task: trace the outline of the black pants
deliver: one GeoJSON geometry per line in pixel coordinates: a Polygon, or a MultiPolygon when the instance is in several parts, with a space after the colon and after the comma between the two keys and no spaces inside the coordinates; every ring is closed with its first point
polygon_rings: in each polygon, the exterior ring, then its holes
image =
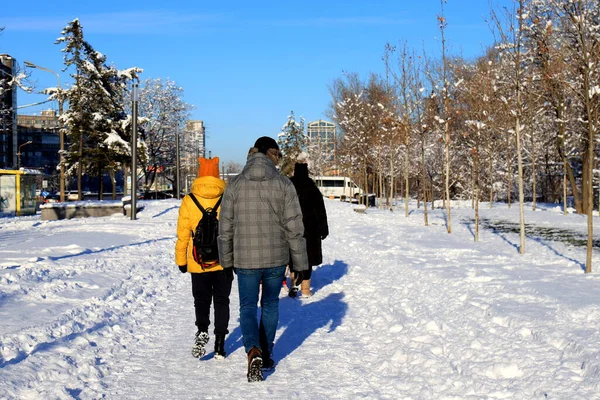
{"type": "Polygon", "coordinates": [[[196,320],[196,325],[199,331],[208,332],[208,328],[210,324],[210,308],[212,300],[214,299],[214,317],[215,321],[214,328],[215,335],[225,335],[229,333],[228,326],[230,315],[229,305],[230,303],[229,297],[231,292],[232,282],[226,275],[225,271],[221,270],[220,271],[201,273],[191,273],[192,281],[192,291],[194,299],[194,303],[196,320]]]}
{"type": "MultiPolygon", "coordinates": [[[[310,266],[310,264],[308,270],[303,271],[303,279],[306,280],[310,280],[312,275],[313,270],[313,266],[310,266]]],[[[298,271],[296,271],[294,270],[291,261],[290,262],[290,272],[294,273],[298,271]]],[[[293,285],[293,282],[292,283],[293,285]]]]}

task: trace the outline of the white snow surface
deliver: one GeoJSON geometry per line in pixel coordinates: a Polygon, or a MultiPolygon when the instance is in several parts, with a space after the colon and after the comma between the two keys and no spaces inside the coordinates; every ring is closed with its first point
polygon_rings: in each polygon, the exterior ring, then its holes
{"type": "MultiPolygon", "coordinates": [[[[213,332],[206,357],[197,361],[190,353],[195,331],[190,275],[180,273],[174,263],[174,246],[179,200],[147,201],[136,222],[118,214],[111,217],[46,221],[37,216],[0,219],[0,399],[283,399],[600,399],[600,274],[584,274],[585,247],[528,235],[525,255],[518,254],[519,234],[481,228],[479,242],[474,242],[473,211],[469,203],[452,209],[453,233],[447,234],[444,209],[430,210],[430,226],[423,226],[423,210],[412,203],[409,218],[400,202],[394,211],[370,208],[364,213],[353,212],[355,205],[326,199],[331,234],[323,243],[324,263],[315,269],[312,282],[313,298],[293,300],[282,288],[279,325],[274,350],[277,367],[260,383],[246,382],[247,362],[241,339],[236,278],[233,285],[226,359],[212,358],[213,332]]],[[[532,226],[563,229],[586,236],[586,216],[571,214],[564,216],[558,207],[538,205],[538,211],[526,210],[526,222],[532,226]]],[[[491,209],[481,203],[482,219],[518,222],[518,206],[496,205],[491,209]]],[[[594,251],[594,269],[600,269],[600,255],[594,251]]]]}

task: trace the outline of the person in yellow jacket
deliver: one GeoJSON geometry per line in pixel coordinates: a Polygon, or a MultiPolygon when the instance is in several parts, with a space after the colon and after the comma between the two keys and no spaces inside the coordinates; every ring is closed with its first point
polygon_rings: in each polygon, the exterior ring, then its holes
{"type": "MultiPolygon", "coordinates": [[[[201,211],[194,202],[190,195],[185,195],[180,206],[177,227],[177,239],[175,247],[175,261],[179,269],[183,273],[189,272],[191,276],[197,331],[192,349],[192,355],[197,358],[203,357],[206,353],[206,346],[209,341],[210,309],[211,303],[214,299],[214,331],[215,337],[214,358],[219,359],[226,357],[225,346],[225,336],[229,333],[228,328],[230,313],[229,306],[230,302],[229,298],[233,279],[233,268],[224,269],[218,261],[208,266],[202,266],[195,261],[192,253],[193,245],[193,239],[192,235],[203,215],[201,211]]],[[[219,157],[209,159],[199,158],[200,166],[198,176],[193,183],[191,192],[205,210],[212,209],[220,199],[225,189],[225,182],[219,178],[219,157]]],[[[221,213],[218,207],[217,214],[221,213]]]]}

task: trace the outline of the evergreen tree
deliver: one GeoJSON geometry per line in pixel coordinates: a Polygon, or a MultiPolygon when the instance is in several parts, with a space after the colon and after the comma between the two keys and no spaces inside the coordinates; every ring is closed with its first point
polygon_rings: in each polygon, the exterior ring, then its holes
{"type": "Polygon", "coordinates": [[[301,116],[299,123],[296,119],[293,110],[291,113],[278,138],[278,143],[283,156],[280,164],[281,174],[288,176],[294,175],[293,174],[297,156],[303,151],[305,151],[307,146],[307,138],[304,132],[304,118],[301,116]]]}
{"type": "Polygon", "coordinates": [[[137,79],[140,69],[132,68],[122,71],[106,64],[106,56],[96,51],[84,38],[82,27],[77,18],[64,27],[61,37],[57,39],[56,44],[64,44],[64,60],[66,69],[71,67],[75,69],[71,75],[74,80],[74,84],[61,95],[68,103],[70,108],[60,117],[69,144],[65,156],[67,171],[71,174],[77,169],[79,198],[81,199],[81,178],[84,173],[101,178],[105,170],[109,170],[113,178],[115,172],[130,153],[127,134],[127,117],[124,112],[124,92],[128,82],[137,79]]]}

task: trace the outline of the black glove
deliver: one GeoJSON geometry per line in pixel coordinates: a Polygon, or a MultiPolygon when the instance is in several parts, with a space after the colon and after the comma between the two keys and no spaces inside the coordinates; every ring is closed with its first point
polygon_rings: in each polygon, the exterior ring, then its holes
{"type": "Polygon", "coordinates": [[[226,275],[229,280],[233,281],[234,277],[234,268],[232,267],[230,268],[225,268],[224,270],[226,275]]]}
{"type": "Polygon", "coordinates": [[[182,265],[184,266],[178,266],[180,271],[182,272],[180,273],[186,273],[187,271],[187,265],[182,265]]]}

